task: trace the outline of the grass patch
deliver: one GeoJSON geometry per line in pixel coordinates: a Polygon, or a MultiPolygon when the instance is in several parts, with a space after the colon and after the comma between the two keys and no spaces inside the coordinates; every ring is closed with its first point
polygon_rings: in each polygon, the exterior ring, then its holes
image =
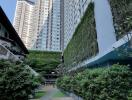
{"type": "Polygon", "coordinates": [[[33,99],[38,99],[45,95],[46,93],[43,91],[39,91],[35,93],[35,98],[33,99]]]}
{"type": "Polygon", "coordinates": [[[65,97],[65,94],[59,91],[60,92],[58,92],[52,97],[65,97]]]}

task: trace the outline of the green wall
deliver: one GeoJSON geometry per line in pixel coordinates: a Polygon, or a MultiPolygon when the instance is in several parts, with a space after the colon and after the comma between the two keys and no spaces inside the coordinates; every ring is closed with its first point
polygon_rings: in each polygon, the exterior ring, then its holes
{"type": "Polygon", "coordinates": [[[42,75],[46,74],[50,72],[55,69],[56,69],[56,68],[61,62],[61,52],[54,52],[40,51],[29,51],[29,55],[27,55],[27,57],[25,61],[26,64],[30,65],[30,67],[31,67],[36,71],[42,75]]]}
{"type": "Polygon", "coordinates": [[[34,51],[30,50],[29,53],[30,54],[26,56],[30,59],[35,59],[33,58],[37,59],[50,60],[60,61],[61,57],[61,52],[55,52],[41,51],[34,51]]]}
{"type": "Polygon", "coordinates": [[[125,34],[131,30],[132,30],[132,0],[109,0],[110,3],[113,16],[115,30],[116,30],[117,39],[119,39],[125,35],[125,34]]]}
{"type": "Polygon", "coordinates": [[[81,20],[81,21],[76,29],[76,30],[72,38],[64,52],[64,63],[66,67],[70,67],[74,66],[80,62],[86,59],[96,55],[98,52],[97,35],[95,25],[96,27],[95,23],[94,12],[94,4],[92,3],[90,3],[82,19],[81,20]]]}

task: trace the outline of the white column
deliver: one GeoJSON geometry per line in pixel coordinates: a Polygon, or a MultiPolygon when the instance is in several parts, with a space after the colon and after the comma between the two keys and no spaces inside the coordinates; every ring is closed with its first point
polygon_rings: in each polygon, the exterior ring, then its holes
{"type": "Polygon", "coordinates": [[[109,0],[94,0],[95,4],[95,15],[96,25],[97,35],[97,39],[99,47],[99,54],[104,52],[105,51],[110,47],[112,46],[112,44],[116,42],[116,37],[114,28],[113,24],[113,20],[111,10],[110,5],[108,1],[109,0]]]}

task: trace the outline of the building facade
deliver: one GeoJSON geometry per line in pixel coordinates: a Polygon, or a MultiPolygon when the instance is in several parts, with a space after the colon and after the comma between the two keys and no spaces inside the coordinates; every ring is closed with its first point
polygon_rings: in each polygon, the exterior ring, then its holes
{"type": "Polygon", "coordinates": [[[73,34],[81,19],[85,12],[87,7],[91,0],[64,0],[64,47],[65,49],[67,45],[72,37],[73,34]]]}
{"type": "Polygon", "coordinates": [[[60,5],[61,3],[60,8],[60,19],[61,21],[60,26],[61,24],[60,29],[60,35],[61,39],[60,42],[61,46],[61,50],[64,51],[64,0],[60,0],[60,5]]]}
{"type": "MultiPolygon", "coordinates": [[[[80,23],[75,31],[75,34],[73,36],[65,50],[64,54],[63,52],[64,57],[64,61],[65,65],[69,67],[69,70],[67,67],[67,70],[71,71],[79,69],[82,67],[88,66],[86,68],[91,67],[102,66],[117,63],[121,61],[122,64],[123,60],[125,61],[125,64],[129,58],[130,59],[131,55],[129,55],[132,48],[131,49],[132,31],[132,24],[129,23],[132,9],[131,8],[132,2],[113,0],[91,0],[91,2],[87,5],[88,7],[80,23]]],[[[65,10],[64,16],[65,14],[64,22],[65,20],[64,27],[65,34],[67,32],[67,34],[64,35],[69,39],[71,39],[68,37],[73,35],[74,31],[72,33],[68,32],[66,31],[72,27],[68,27],[68,26],[72,25],[69,20],[73,19],[69,16],[74,13],[66,12],[71,10],[65,10]],[[67,23],[66,23],[68,20],[69,22],[67,23]],[[69,34],[69,36],[67,36],[69,34]]],[[[69,4],[68,6],[70,5],[70,1],[66,3],[66,0],[64,4],[69,4]]],[[[70,9],[70,7],[65,7],[65,9],[70,9]]],[[[72,23],[76,18],[74,17],[72,23]]],[[[75,26],[77,25],[72,24],[75,26]]]]}
{"type": "Polygon", "coordinates": [[[20,37],[28,49],[30,49],[32,47],[32,43],[33,39],[32,41],[33,38],[32,38],[34,34],[32,33],[34,33],[33,22],[34,14],[33,16],[34,12],[33,14],[34,8],[34,2],[32,2],[28,0],[17,0],[16,9],[14,20],[13,26],[14,26],[20,37]]]}
{"type": "Polygon", "coordinates": [[[50,51],[61,51],[61,42],[60,27],[61,29],[60,20],[60,0],[35,0],[34,2],[27,0],[17,0],[16,12],[15,15],[14,22],[14,26],[16,30],[19,34],[19,35],[22,39],[24,43],[28,48],[29,49],[37,50],[50,51]]]}
{"type": "Polygon", "coordinates": [[[35,36],[36,38],[34,42],[34,49],[38,50],[55,51],[61,51],[60,36],[60,0],[38,0],[36,1],[35,10],[35,17],[36,15],[35,22],[36,20],[35,25],[35,30],[36,36],[35,36]]]}
{"type": "Polygon", "coordinates": [[[15,30],[5,14],[1,7],[0,8],[0,18],[1,16],[0,21],[0,59],[4,59],[14,61],[22,61],[28,52],[27,48],[25,46],[15,30]]]}
{"type": "Polygon", "coordinates": [[[27,0],[18,0],[17,3],[16,12],[14,22],[14,26],[16,30],[20,35],[20,36],[25,44],[29,49],[39,50],[50,51],[60,51],[64,50],[72,37],[72,36],[82,17],[83,16],[88,5],[91,0],[36,0],[34,3],[34,4],[27,0]],[[27,25],[29,25],[29,29],[25,24],[26,28],[22,27],[20,23],[26,22],[29,18],[28,23],[32,23],[27,25]],[[24,13],[28,12],[32,12],[27,14],[27,19],[26,17],[22,17],[22,12],[20,11],[23,11],[24,13]],[[26,7],[28,9],[24,11],[22,9],[22,7],[26,7]],[[22,30],[25,30],[23,33],[22,30]],[[26,6],[21,6],[24,5],[26,6]],[[31,31],[26,31],[29,30],[31,31]]]}

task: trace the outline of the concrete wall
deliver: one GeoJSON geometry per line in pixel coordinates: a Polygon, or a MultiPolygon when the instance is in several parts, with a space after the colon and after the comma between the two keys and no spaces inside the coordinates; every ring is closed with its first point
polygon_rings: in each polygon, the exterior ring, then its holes
{"type": "Polygon", "coordinates": [[[97,39],[99,47],[99,53],[103,53],[105,51],[110,47],[111,47],[112,44],[116,42],[116,37],[114,28],[113,23],[112,13],[111,10],[108,0],[94,0],[95,6],[95,19],[96,23],[97,39]]]}

